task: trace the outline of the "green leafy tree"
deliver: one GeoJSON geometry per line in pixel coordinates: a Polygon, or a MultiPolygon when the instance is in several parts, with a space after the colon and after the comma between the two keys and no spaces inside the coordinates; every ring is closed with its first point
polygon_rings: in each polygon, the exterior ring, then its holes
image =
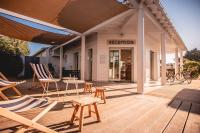
{"type": "Polygon", "coordinates": [[[194,61],[200,61],[200,49],[199,51],[196,47],[195,49],[188,51],[186,53],[184,57],[184,58],[194,61]]]}
{"type": "Polygon", "coordinates": [[[200,62],[196,61],[187,60],[184,62],[183,69],[185,71],[189,71],[191,73],[191,77],[193,78],[197,78],[200,74],[200,62]]]}
{"type": "Polygon", "coordinates": [[[200,49],[199,51],[196,47],[195,49],[188,51],[186,53],[184,57],[185,60],[184,65],[183,67],[185,71],[189,71],[191,72],[191,76],[194,78],[197,78],[200,74],[200,49]]]}
{"type": "Polygon", "coordinates": [[[0,37],[0,68],[0,72],[2,72],[7,75],[14,76],[16,77],[23,69],[23,65],[22,58],[21,59],[20,55],[25,55],[23,56],[29,55],[29,49],[26,41],[23,41],[16,39],[6,37],[2,36],[4,37],[0,37]]]}
{"type": "Polygon", "coordinates": [[[9,55],[25,55],[23,56],[29,55],[30,52],[26,41],[24,41],[16,39],[5,37],[0,37],[0,54],[9,55]]]}

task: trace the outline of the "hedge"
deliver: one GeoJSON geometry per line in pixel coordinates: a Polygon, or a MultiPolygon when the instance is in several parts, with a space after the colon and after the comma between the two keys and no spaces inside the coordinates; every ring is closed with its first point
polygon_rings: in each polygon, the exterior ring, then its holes
{"type": "Polygon", "coordinates": [[[191,73],[192,78],[198,78],[198,77],[200,74],[200,62],[196,61],[191,61],[189,60],[185,62],[183,66],[183,70],[186,71],[190,71],[191,73]]]}
{"type": "Polygon", "coordinates": [[[0,72],[4,73],[6,75],[17,77],[17,76],[23,69],[23,62],[21,57],[19,56],[15,56],[0,54],[0,72]]]}

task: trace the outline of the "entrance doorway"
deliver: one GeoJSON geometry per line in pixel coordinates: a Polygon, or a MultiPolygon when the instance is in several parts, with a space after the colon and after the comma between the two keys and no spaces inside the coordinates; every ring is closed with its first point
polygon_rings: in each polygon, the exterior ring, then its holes
{"type": "Polygon", "coordinates": [[[92,57],[93,59],[93,49],[88,49],[88,65],[89,79],[91,82],[92,78],[92,66],[93,62],[92,64],[93,60],[92,57]]]}
{"type": "Polygon", "coordinates": [[[132,50],[130,49],[118,49],[116,50],[110,50],[109,53],[109,80],[116,81],[131,81],[132,67],[132,50]]]}
{"type": "Polygon", "coordinates": [[[152,51],[150,51],[150,80],[154,80],[154,52],[152,51]]]}
{"type": "Polygon", "coordinates": [[[77,52],[75,53],[74,54],[74,70],[79,70],[79,53],[77,52]]]}

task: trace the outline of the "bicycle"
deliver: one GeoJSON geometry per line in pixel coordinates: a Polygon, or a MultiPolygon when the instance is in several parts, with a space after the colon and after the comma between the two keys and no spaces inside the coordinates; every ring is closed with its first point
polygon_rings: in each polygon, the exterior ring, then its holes
{"type": "Polygon", "coordinates": [[[169,83],[170,81],[170,83],[175,81],[175,75],[174,71],[170,70],[169,69],[166,73],[166,79],[169,83]]]}
{"type": "Polygon", "coordinates": [[[180,80],[182,77],[183,81],[187,81],[187,82],[189,85],[192,81],[191,72],[189,71],[180,71],[182,72],[178,72],[175,76],[176,80],[180,80]]]}

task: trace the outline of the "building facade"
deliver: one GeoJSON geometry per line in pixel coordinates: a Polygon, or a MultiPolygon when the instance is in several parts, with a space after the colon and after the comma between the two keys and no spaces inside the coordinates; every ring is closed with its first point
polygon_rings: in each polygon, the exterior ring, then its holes
{"type": "MultiPolygon", "coordinates": [[[[99,33],[94,33],[90,35],[86,36],[85,55],[85,80],[100,81],[128,81],[137,82],[137,48],[136,50],[137,44],[137,39],[135,34],[123,34],[119,32],[121,34],[113,33],[109,33],[97,32],[99,33]]],[[[160,47],[157,43],[156,45],[151,38],[147,38],[148,44],[145,48],[145,56],[146,80],[158,80],[160,71],[159,67],[160,57],[160,47]]],[[[81,64],[81,41],[76,41],[77,45],[69,48],[64,48],[63,57],[63,65],[64,69],[69,70],[80,70],[81,64]]]]}
{"type": "Polygon", "coordinates": [[[94,0],[82,1],[84,0],[68,1],[50,1],[39,5],[40,1],[34,2],[36,3],[25,2],[26,8],[18,2],[7,2],[10,4],[0,4],[1,9],[1,19],[0,23],[5,26],[1,30],[1,34],[28,41],[48,44],[57,46],[50,51],[44,54],[40,54],[42,57],[46,55],[41,61],[47,64],[51,62],[61,79],[64,75],[63,71],[71,73],[74,72],[78,74],[82,80],[105,81],[128,81],[137,82],[137,93],[143,93],[145,81],[154,80],[159,80],[160,75],[162,85],[164,85],[166,81],[166,54],[169,52],[174,52],[176,57],[175,62],[175,72],[178,72],[178,57],[180,54],[180,67],[183,63],[182,51],[187,50],[184,43],[171,22],[163,8],[159,0],[94,0]],[[16,17],[37,24],[46,26],[57,33],[32,27],[25,24],[19,23],[7,16],[16,17]],[[27,10],[32,8],[34,5],[37,9],[33,11],[27,10]]]}
{"type": "MultiPolygon", "coordinates": [[[[166,53],[175,53],[175,72],[178,72],[178,55],[180,55],[180,65],[183,62],[182,51],[186,50],[185,45],[173,26],[159,2],[155,2],[154,0],[148,0],[139,4],[133,3],[134,7],[107,20],[101,23],[81,34],[77,37],[53,49],[53,53],[58,53],[59,57],[57,61],[52,62],[56,68],[54,69],[59,70],[60,79],[62,78],[63,70],[70,72],[71,71],[75,71],[79,72],[80,77],[82,80],[101,81],[120,81],[137,82],[138,88],[138,93],[143,93],[144,82],[153,80],[156,81],[160,79],[162,84],[164,85],[166,81],[166,53]]],[[[55,56],[50,54],[48,58],[54,57],[55,56]]]]}
{"type": "Polygon", "coordinates": [[[131,10],[124,13],[107,22],[101,26],[94,30],[84,35],[84,48],[82,49],[83,41],[81,37],[65,45],[60,46],[52,49],[53,53],[58,53],[56,54],[49,54],[48,61],[52,63],[56,70],[67,71],[78,71],[82,75],[82,79],[86,80],[95,81],[123,81],[138,82],[138,62],[142,59],[143,71],[143,76],[144,82],[152,80],[159,80],[161,75],[160,72],[161,61],[162,59],[165,65],[166,54],[172,52],[176,53],[176,58],[178,58],[177,55],[178,50],[183,51],[181,44],[176,43],[172,37],[168,35],[158,23],[156,19],[151,14],[148,10],[144,10],[144,6],[142,9],[143,13],[142,14],[143,21],[140,21],[141,15],[140,11],[136,10],[131,10]],[[142,38],[143,44],[142,53],[138,50],[141,46],[141,40],[139,40],[139,36],[141,28],[141,23],[143,23],[143,40],[142,38]],[[61,55],[60,58],[57,56],[61,55]]]}

